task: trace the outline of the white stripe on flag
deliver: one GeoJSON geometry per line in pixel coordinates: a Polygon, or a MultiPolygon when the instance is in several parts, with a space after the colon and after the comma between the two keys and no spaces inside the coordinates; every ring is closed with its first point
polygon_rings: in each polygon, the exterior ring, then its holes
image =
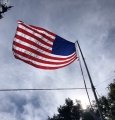
{"type": "MultiPolygon", "coordinates": [[[[20,36],[29,40],[36,43],[37,44],[49,50],[52,50],[52,47],[47,46],[38,41],[33,38],[26,35],[22,33],[17,32],[17,35],[21,35],[20,36]]],[[[15,39],[15,41],[19,43],[29,47],[29,46],[33,46],[31,44],[21,41],[23,40],[15,39]]],[[[34,46],[33,47],[34,49],[34,46]]],[[[36,50],[36,47],[35,48],[36,50]]]]}
{"type": "MultiPolygon", "coordinates": [[[[52,35],[43,30],[39,30],[32,27],[23,23],[21,25],[23,25],[23,24],[28,27],[39,32],[44,34],[49,37],[53,39],[55,39],[55,36],[52,35]]],[[[21,24],[17,25],[19,26],[19,25],[21,24]]],[[[26,29],[27,29],[27,28],[26,27],[26,29]]]]}
{"type": "MultiPolygon", "coordinates": [[[[46,42],[52,45],[54,43],[48,40],[49,39],[43,38],[45,37],[39,34],[34,32],[33,34],[33,31],[21,25],[18,26],[18,27],[32,34],[46,42]]],[[[24,33],[18,31],[17,30],[17,34],[20,35],[21,35],[21,33],[22,33],[22,37],[23,36],[26,35],[24,33]]],[[[55,38],[56,37],[53,37],[53,41],[55,38]]],[[[44,33],[47,37],[48,35],[44,33]]],[[[29,36],[29,37],[33,38],[30,36],[29,36]]],[[[37,39],[36,41],[38,41],[37,39]]],[[[43,32],[44,32],[44,31],[43,30],[43,32]]]]}
{"type": "Polygon", "coordinates": [[[46,64],[39,62],[37,62],[33,60],[27,58],[23,56],[19,55],[15,53],[14,54],[14,55],[20,58],[29,62],[31,62],[36,65],[44,66],[49,67],[61,67],[66,65],[70,63],[74,60],[75,60],[75,58],[65,64],[54,65],[52,64],[46,64]]]}

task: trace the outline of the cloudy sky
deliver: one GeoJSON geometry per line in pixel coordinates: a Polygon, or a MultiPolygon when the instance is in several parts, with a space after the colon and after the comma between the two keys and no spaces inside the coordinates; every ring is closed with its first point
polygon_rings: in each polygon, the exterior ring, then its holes
{"type": "MultiPolygon", "coordinates": [[[[94,85],[96,85],[111,77],[108,81],[101,84],[96,87],[99,95],[107,95],[107,87],[109,83],[113,81],[115,74],[115,12],[115,0],[10,0],[10,5],[14,6],[11,10],[4,14],[4,18],[0,20],[0,84],[0,89],[21,89],[26,88],[30,89],[35,88],[35,89],[39,88],[43,89],[48,88],[75,88],[84,87],[83,80],[80,69],[79,62],[77,61],[66,67],[53,71],[43,70],[35,68],[25,63],[14,58],[12,51],[12,44],[16,30],[17,26],[17,21],[20,20],[28,24],[37,26],[42,27],[72,42],[79,40],[80,45],[82,50],[90,72],[94,85]]],[[[77,99],[81,101],[84,106],[89,104],[87,96],[85,90],[67,90],[63,91],[24,91],[4,92],[0,92],[0,119],[5,120],[46,120],[47,116],[51,116],[55,113],[57,113],[57,107],[64,104],[65,99],[69,97],[74,101],[77,99]]],[[[85,68],[82,61],[83,70],[88,88],[90,85],[85,68]]],[[[89,89],[89,93],[91,100],[94,100],[93,92],[89,89]]]]}

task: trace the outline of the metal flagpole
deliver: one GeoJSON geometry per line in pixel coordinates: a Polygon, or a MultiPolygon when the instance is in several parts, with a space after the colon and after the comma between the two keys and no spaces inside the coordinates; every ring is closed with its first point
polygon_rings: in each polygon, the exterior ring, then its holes
{"type": "Polygon", "coordinates": [[[85,80],[82,68],[81,63],[81,62],[78,50],[77,46],[77,42],[75,42],[76,51],[78,58],[81,71],[81,72],[83,79],[85,88],[88,98],[90,106],[91,110],[92,108],[91,101],[89,96],[88,91],[85,80]]]}
{"type": "Polygon", "coordinates": [[[77,40],[77,42],[78,46],[83,60],[84,62],[84,66],[85,64],[86,69],[90,82],[92,89],[92,90],[94,94],[95,99],[98,106],[99,113],[101,118],[101,120],[104,120],[100,107],[99,103],[95,90],[95,88],[92,81],[88,68],[86,63],[82,52],[79,44],[77,40]]]}

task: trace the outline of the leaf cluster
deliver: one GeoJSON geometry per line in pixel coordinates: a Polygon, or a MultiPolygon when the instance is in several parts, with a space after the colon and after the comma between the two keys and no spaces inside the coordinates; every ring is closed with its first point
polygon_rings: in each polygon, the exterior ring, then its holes
{"type": "Polygon", "coordinates": [[[56,115],[54,114],[53,118],[48,117],[48,120],[79,120],[81,115],[82,108],[81,107],[80,101],[76,101],[76,104],[74,104],[72,100],[69,98],[65,100],[65,104],[64,105],[59,107],[58,110],[58,114],[56,115]]]}

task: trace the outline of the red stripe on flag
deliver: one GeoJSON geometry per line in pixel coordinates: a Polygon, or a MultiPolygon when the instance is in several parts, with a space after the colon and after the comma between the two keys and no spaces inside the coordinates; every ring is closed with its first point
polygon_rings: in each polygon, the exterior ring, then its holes
{"type": "MultiPolygon", "coordinates": [[[[29,51],[32,52],[37,53],[39,56],[39,52],[36,51],[38,50],[35,50],[29,47],[16,42],[15,40],[13,44],[14,44],[14,45],[29,51]]],[[[49,50],[43,47],[38,45],[38,48],[42,50],[43,51],[47,51],[45,52],[51,53],[51,50],[49,50]]],[[[31,43],[30,46],[32,45],[31,43]]]]}
{"type": "MultiPolygon", "coordinates": [[[[41,43],[46,45],[50,47],[52,47],[52,45],[47,42],[46,42],[40,38],[31,33],[27,32],[27,31],[20,28],[17,29],[17,30],[22,33],[35,39],[39,42],[41,42],[41,43]]],[[[48,41],[50,41],[49,38],[48,41]]],[[[44,35],[43,37],[45,37],[44,35]]],[[[53,41],[54,41],[54,40],[53,39],[53,41]]]]}
{"type": "Polygon", "coordinates": [[[28,25],[36,29],[41,30],[42,30],[53,36],[57,36],[55,34],[47,30],[36,26],[30,25],[28,25]]]}
{"type": "Polygon", "coordinates": [[[37,68],[39,68],[49,70],[53,70],[64,67],[70,64],[76,60],[76,58],[74,59],[69,63],[68,63],[65,65],[57,67],[50,67],[50,64],[49,66],[45,66],[37,65],[29,61],[24,60],[14,55],[16,59],[18,59],[25,62],[26,63],[31,65],[37,68]]]}
{"type": "Polygon", "coordinates": [[[69,62],[73,59],[78,58],[75,56],[72,58],[66,61],[62,62],[54,62],[38,59],[40,58],[36,58],[32,56],[27,54],[14,49],[13,50],[15,53],[25,57],[26,58],[27,58],[34,61],[41,63],[46,64],[58,65],[65,64],[69,62]]]}
{"type": "MultiPolygon", "coordinates": [[[[47,36],[43,33],[38,32],[37,30],[33,29],[28,25],[28,26],[22,23],[20,23],[20,24],[29,29],[36,33],[44,36],[45,37],[47,37],[45,38],[52,42],[55,41],[53,39],[47,36]]],[[[38,30],[43,30],[44,33],[44,31],[51,35],[55,37],[56,35],[52,33],[50,33],[50,32],[46,30],[41,28],[41,29],[38,30]]]]}
{"type": "Polygon", "coordinates": [[[14,43],[13,44],[18,47],[26,50],[36,54],[43,57],[47,59],[48,57],[48,59],[57,60],[66,60],[74,56],[76,54],[74,54],[71,56],[64,58],[55,57],[46,55],[48,53],[44,54],[45,52],[49,52],[48,51],[44,51],[44,53],[42,53],[29,47],[23,45],[14,41],[14,43]]]}
{"type": "MultiPolygon", "coordinates": [[[[19,40],[32,45],[39,48],[40,47],[39,42],[38,40],[38,42],[34,42],[21,36],[17,35],[15,37],[16,39],[20,39],[19,40]]],[[[46,45],[47,45],[47,46],[52,48],[52,45],[48,44],[44,44],[46,45]]],[[[41,46],[41,48],[42,48],[42,47],[41,46]]],[[[44,48],[44,47],[43,46],[43,48],[44,48]]]]}
{"type": "MultiPolygon", "coordinates": [[[[33,29],[29,28],[28,29],[33,31],[31,32],[35,32],[35,33],[40,35],[47,39],[48,41],[53,42],[54,42],[54,39],[53,39],[45,34],[37,31],[33,29]]],[[[19,27],[18,26],[17,31],[20,29],[25,30],[27,32],[25,29],[26,29],[25,27],[24,29],[19,27]]],[[[56,36],[55,34],[54,38],[56,36]]],[[[31,34],[31,33],[30,32],[30,34],[31,34]]],[[[32,33],[32,35],[33,35],[33,34],[32,33]]]]}

